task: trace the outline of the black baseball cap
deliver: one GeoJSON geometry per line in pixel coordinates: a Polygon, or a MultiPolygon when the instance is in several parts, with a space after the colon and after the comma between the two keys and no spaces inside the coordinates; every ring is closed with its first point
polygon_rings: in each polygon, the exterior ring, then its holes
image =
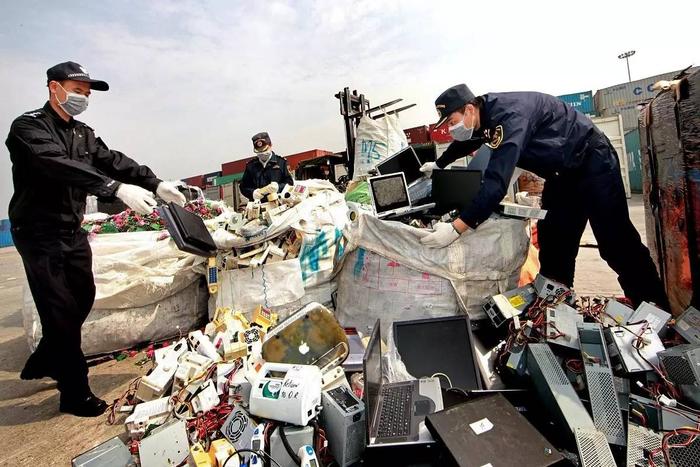
{"type": "Polygon", "coordinates": [[[475,98],[475,96],[465,84],[459,84],[449,88],[445,91],[436,99],[435,104],[437,110],[440,117],[434,128],[436,128],[443,125],[452,113],[460,109],[475,98]]]}
{"type": "Polygon", "coordinates": [[[252,138],[255,153],[263,152],[268,149],[271,144],[271,141],[268,132],[262,132],[255,134],[252,138]]]}
{"type": "Polygon", "coordinates": [[[71,80],[89,83],[92,90],[101,91],[106,91],[109,89],[109,85],[104,81],[91,79],[89,74],[85,68],[79,64],[74,62],[69,61],[55,65],[47,70],[47,83],[50,81],[58,81],[71,80]]]}

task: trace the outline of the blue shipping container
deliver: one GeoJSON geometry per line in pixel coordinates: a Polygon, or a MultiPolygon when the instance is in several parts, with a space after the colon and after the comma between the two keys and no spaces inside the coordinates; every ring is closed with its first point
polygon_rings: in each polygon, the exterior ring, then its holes
{"type": "Polygon", "coordinates": [[[587,91],[559,96],[558,98],[573,108],[587,115],[595,116],[595,109],[592,91],[587,91]]]}

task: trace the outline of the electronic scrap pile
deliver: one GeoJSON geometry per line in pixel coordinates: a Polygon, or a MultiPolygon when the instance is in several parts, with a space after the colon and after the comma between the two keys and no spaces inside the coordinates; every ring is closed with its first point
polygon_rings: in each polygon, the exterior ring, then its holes
{"type": "Polygon", "coordinates": [[[107,424],[124,423],[130,440],[126,445],[116,437],[75,458],[73,466],[141,465],[148,466],[188,465],[200,467],[275,466],[313,466],[329,464],[334,460],[342,467],[358,460],[363,437],[354,451],[348,448],[358,444],[333,438],[343,430],[335,421],[345,418],[345,412],[353,413],[364,410],[361,402],[353,393],[342,366],[349,354],[348,336],[329,310],[317,303],[310,303],[279,324],[277,315],[262,307],[256,309],[249,321],[242,313],[218,308],[213,320],[203,329],[191,332],[187,337],[155,351],[152,357],[154,366],[146,375],[133,381],[126,393],[112,404],[108,411],[107,424]],[[354,410],[348,400],[356,400],[354,410]],[[335,400],[343,400],[342,408],[335,400]]]}
{"type": "Polygon", "coordinates": [[[586,466],[669,466],[700,466],[700,312],[692,307],[675,320],[665,311],[649,303],[643,303],[635,310],[618,301],[587,297],[577,299],[569,288],[538,275],[534,283],[490,298],[483,307],[493,325],[503,333],[504,340],[493,349],[493,368],[507,385],[533,388],[539,401],[548,408],[557,427],[579,451],[581,465],[586,466]]]}
{"type": "MultiPolygon", "coordinates": [[[[257,238],[267,238],[268,229],[275,221],[280,216],[303,201],[309,195],[306,187],[302,185],[285,185],[282,191],[278,193],[279,186],[275,181],[263,188],[263,199],[249,202],[242,213],[234,212],[223,227],[225,231],[246,240],[253,240],[257,238]]],[[[274,239],[269,238],[265,241],[239,248],[231,248],[219,256],[219,269],[228,270],[249,267],[256,267],[266,264],[296,258],[301,248],[302,237],[292,229],[274,239]]]]}

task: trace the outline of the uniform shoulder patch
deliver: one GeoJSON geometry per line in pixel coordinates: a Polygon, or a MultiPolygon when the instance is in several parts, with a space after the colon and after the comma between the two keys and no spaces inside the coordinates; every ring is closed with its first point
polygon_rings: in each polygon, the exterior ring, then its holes
{"type": "Polygon", "coordinates": [[[494,149],[498,148],[502,142],[504,138],[504,131],[502,125],[499,125],[490,131],[490,140],[486,144],[489,148],[494,149]]]}
{"type": "Polygon", "coordinates": [[[37,110],[35,111],[27,112],[22,115],[23,116],[31,117],[32,118],[36,118],[44,115],[44,112],[41,110],[37,110]]]}

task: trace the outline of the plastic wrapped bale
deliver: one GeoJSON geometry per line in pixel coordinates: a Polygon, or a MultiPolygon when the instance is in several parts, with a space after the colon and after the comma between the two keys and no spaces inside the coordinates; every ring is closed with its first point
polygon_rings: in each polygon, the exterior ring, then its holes
{"type": "MultiPolygon", "coordinates": [[[[83,326],[82,335],[83,352],[88,356],[123,349],[142,343],[177,336],[179,327],[181,332],[186,332],[200,324],[207,317],[207,298],[206,285],[201,283],[203,276],[195,271],[195,266],[204,259],[178,250],[173,241],[161,232],[131,232],[97,235],[90,239],[93,253],[93,273],[95,278],[96,296],[92,311],[83,326]]],[[[23,316],[25,331],[30,348],[35,348],[41,335],[41,324],[30,292],[27,286],[24,296],[23,316]]]]}
{"type": "MultiPolygon", "coordinates": [[[[206,281],[203,277],[198,277],[190,285],[168,297],[161,299],[156,303],[144,306],[121,309],[93,308],[82,328],[82,352],[87,356],[99,355],[133,347],[139,344],[177,337],[205,324],[207,320],[207,301],[209,296],[206,281]]],[[[25,309],[31,309],[33,319],[25,323],[25,329],[31,350],[35,349],[42,335],[41,327],[31,294],[27,288],[24,293],[25,309]]]]}
{"type": "Polygon", "coordinates": [[[341,323],[362,328],[373,325],[374,319],[380,317],[388,321],[446,315],[465,312],[473,319],[485,318],[482,306],[487,297],[517,287],[521,268],[526,259],[529,243],[525,221],[494,216],[477,228],[463,235],[447,248],[437,249],[425,248],[419,240],[431,232],[425,229],[418,229],[396,222],[382,221],[370,216],[361,216],[357,223],[350,224],[344,232],[348,242],[345,251],[350,251],[341,262],[336,278],[338,286],[337,312],[341,323]]]}
{"type": "Polygon", "coordinates": [[[429,273],[416,271],[396,261],[382,256],[359,247],[347,255],[342,268],[336,278],[338,286],[336,315],[343,326],[355,327],[366,335],[378,317],[386,323],[381,329],[384,339],[392,321],[399,320],[407,320],[434,317],[451,316],[461,313],[457,295],[449,280],[429,273]]]}

